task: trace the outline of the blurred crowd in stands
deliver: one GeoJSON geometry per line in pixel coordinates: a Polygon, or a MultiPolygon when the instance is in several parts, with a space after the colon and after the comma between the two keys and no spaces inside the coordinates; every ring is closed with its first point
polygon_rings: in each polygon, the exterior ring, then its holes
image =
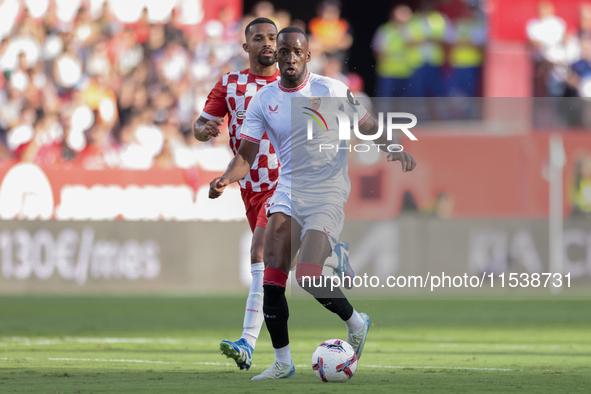
{"type": "Polygon", "coordinates": [[[197,30],[194,18],[197,12],[191,8],[191,1],[133,3],[140,6],[135,8],[120,1],[78,1],[2,0],[0,8],[0,159],[27,161],[47,166],[56,164],[77,166],[87,169],[122,168],[127,169],[168,168],[172,167],[191,168],[203,156],[199,151],[205,149],[195,142],[190,131],[196,110],[200,110],[208,90],[218,76],[234,67],[234,57],[240,64],[241,21],[237,15],[221,12],[218,19],[197,30]]]}
{"type": "MultiPolygon", "coordinates": [[[[342,80],[358,95],[364,96],[364,80],[346,67],[353,40],[352,27],[341,16],[341,4],[336,0],[325,0],[319,4],[316,17],[307,22],[292,19],[288,11],[275,9],[271,2],[261,1],[245,16],[238,15],[230,8],[223,8],[216,19],[198,23],[198,2],[187,0],[165,1],[83,0],[0,0],[0,163],[26,161],[45,166],[56,165],[95,169],[191,168],[199,164],[203,169],[218,170],[224,169],[231,157],[226,138],[215,138],[206,144],[198,143],[192,136],[191,125],[203,108],[207,95],[222,74],[248,67],[247,57],[241,47],[245,25],[255,17],[267,17],[276,21],[279,29],[291,25],[298,26],[310,33],[310,49],[315,55],[309,65],[311,71],[342,80]]],[[[376,96],[480,96],[480,77],[486,33],[485,19],[478,7],[463,7],[460,15],[436,10],[432,1],[427,0],[414,12],[404,4],[393,8],[388,21],[377,29],[372,42],[376,63],[376,96]]]]}

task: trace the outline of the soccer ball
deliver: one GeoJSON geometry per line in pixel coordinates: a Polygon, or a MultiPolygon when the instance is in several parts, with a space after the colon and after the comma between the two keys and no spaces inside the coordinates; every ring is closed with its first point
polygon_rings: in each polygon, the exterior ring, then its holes
{"type": "Polygon", "coordinates": [[[201,133],[199,133],[195,134],[195,137],[198,141],[203,142],[208,142],[211,137],[212,136],[205,132],[201,133]]]}
{"type": "Polygon", "coordinates": [[[342,340],[336,339],[331,339],[323,342],[317,347],[312,356],[312,368],[317,377],[324,382],[347,382],[356,372],[358,363],[355,351],[350,344],[342,340]]]}

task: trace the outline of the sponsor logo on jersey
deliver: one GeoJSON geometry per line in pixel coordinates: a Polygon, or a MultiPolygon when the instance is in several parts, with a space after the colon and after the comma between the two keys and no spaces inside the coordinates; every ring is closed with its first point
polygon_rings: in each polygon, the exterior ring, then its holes
{"type": "Polygon", "coordinates": [[[239,119],[245,119],[246,115],[246,110],[237,110],[236,113],[236,117],[239,119]]]}
{"type": "Polygon", "coordinates": [[[268,106],[270,111],[272,112],[270,113],[277,113],[278,106],[277,104],[274,108],[270,105],[268,106]]]}

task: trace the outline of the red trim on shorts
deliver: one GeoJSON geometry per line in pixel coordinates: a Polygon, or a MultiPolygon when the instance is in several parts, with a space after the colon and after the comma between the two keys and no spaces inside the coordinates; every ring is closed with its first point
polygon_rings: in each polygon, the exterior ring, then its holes
{"type": "Polygon", "coordinates": [[[263,285],[272,285],[285,288],[288,277],[287,273],[279,269],[269,267],[264,269],[263,285]]]}
{"type": "Polygon", "coordinates": [[[323,267],[317,264],[311,263],[298,263],[296,267],[296,279],[298,283],[302,283],[302,277],[307,276],[311,278],[317,278],[322,276],[323,267]]]}

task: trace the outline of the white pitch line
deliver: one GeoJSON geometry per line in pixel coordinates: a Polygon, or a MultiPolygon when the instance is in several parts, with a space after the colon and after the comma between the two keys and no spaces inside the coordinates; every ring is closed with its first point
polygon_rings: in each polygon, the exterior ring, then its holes
{"type": "MultiPolygon", "coordinates": [[[[134,363],[163,364],[181,364],[181,362],[153,361],[147,360],[125,359],[101,359],[79,358],[46,358],[50,361],[75,361],[98,362],[134,363]]],[[[361,367],[370,368],[402,369],[408,368],[427,369],[459,369],[476,370],[511,371],[516,371],[512,369],[486,368],[453,367],[417,366],[391,366],[369,365],[360,365],[361,367]]],[[[205,362],[192,362],[185,364],[200,365],[227,366],[233,366],[234,364],[227,363],[205,362]]],[[[311,365],[295,365],[299,368],[311,368],[311,365]]],[[[14,359],[4,358],[0,358],[2,360],[8,361],[14,359]]],[[[252,367],[257,367],[257,365],[253,363],[252,367]]],[[[32,358],[27,358],[27,360],[35,360],[32,358]]]]}
{"type": "Polygon", "coordinates": [[[41,338],[31,339],[24,337],[16,337],[12,338],[0,338],[0,346],[32,346],[55,345],[76,343],[87,344],[142,344],[146,343],[149,344],[153,343],[157,344],[180,345],[214,345],[218,343],[213,341],[185,340],[179,340],[167,338],[161,338],[157,339],[149,338],[96,338],[74,337],[66,337],[62,339],[46,338],[41,338]]]}
{"type": "Polygon", "coordinates": [[[114,359],[95,359],[73,358],[49,358],[46,360],[55,361],[79,361],[102,362],[111,362],[134,363],[138,363],[161,364],[180,364],[180,362],[170,362],[160,361],[140,360],[136,360],[114,359]]]}
{"type": "MultiPolygon", "coordinates": [[[[54,361],[75,361],[98,362],[129,363],[164,364],[183,364],[198,365],[221,366],[234,366],[235,364],[231,363],[209,362],[185,362],[163,361],[140,360],[132,359],[101,359],[79,358],[48,358],[45,360],[54,361]]],[[[379,365],[372,365],[360,364],[361,368],[392,369],[435,369],[458,370],[496,371],[511,372],[528,372],[527,370],[511,369],[488,367],[460,367],[438,366],[401,366],[379,365]]],[[[540,369],[538,370],[531,370],[531,372],[543,372],[547,371],[558,372],[589,372],[589,370],[558,370],[540,369]]],[[[0,358],[0,361],[29,360],[40,360],[36,358],[0,358]]],[[[311,368],[310,365],[295,365],[299,368],[311,368]]],[[[257,367],[257,364],[252,364],[252,367],[257,367]]]]}
{"type": "Polygon", "coordinates": [[[390,366],[368,365],[360,365],[361,367],[370,368],[375,368],[398,369],[441,369],[464,370],[474,370],[497,371],[520,371],[513,369],[492,368],[482,367],[481,368],[475,367],[457,367],[435,366],[390,366]]]}
{"type": "MultiPolygon", "coordinates": [[[[75,361],[98,362],[134,363],[161,364],[181,364],[181,362],[153,361],[148,360],[122,359],[101,359],[79,358],[46,358],[50,361],[75,361]]],[[[368,368],[402,369],[408,369],[412,368],[421,369],[452,369],[475,370],[508,371],[516,371],[512,369],[488,368],[453,367],[420,366],[391,366],[369,365],[360,365],[361,367],[368,368]]],[[[205,362],[191,362],[185,364],[200,365],[227,366],[233,366],[234,364],[227,363],[205,362]]],[[[295,365],[299,368],[310,368],[310,365],[295,365]]],[[[0,358],[0,360],[8,361],[13,359],[4,358],[0,358]]],[[[257,365],[253,363],[252,367],[257,367],[257,365]]],[[[33,360],[35,359],[27,358],[29,360],[33,360]]]]}

